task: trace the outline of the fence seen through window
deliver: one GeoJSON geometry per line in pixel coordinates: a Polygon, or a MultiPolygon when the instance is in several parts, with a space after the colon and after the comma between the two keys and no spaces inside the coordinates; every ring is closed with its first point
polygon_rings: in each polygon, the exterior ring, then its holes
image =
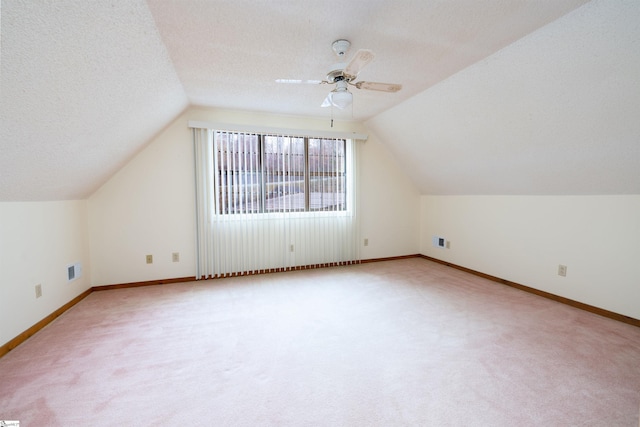
{"type": "Polygon", "coordinates": [[[216,214],[322,211],[346,211],[347,190],[346,172],[346,141],[342,139],[331,139],[251,134],[227,132],[215,132],[214,140],[215,186],[217,204],[216,214]]]}

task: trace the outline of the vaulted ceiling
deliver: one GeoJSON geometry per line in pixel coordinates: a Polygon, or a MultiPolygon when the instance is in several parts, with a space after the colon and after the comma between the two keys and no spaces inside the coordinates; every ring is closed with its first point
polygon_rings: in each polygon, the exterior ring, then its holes
{"type": "Polygon", "coordinates": [[[64,0],[54,2],[1,0],[0,200],[55,200],[87,197],[190,105],[288,115],[363,121],[388,146],[424,194],[584,194],[639,193],[640,131],[635,120],[640,102],[637,79],[640,74],[640,8],[634,0],[605,1],[595,0],[402,0],[282,1],[130,0],[100,1],[64,0]],[[353,108],[342,111],[319,107],[332,85],[282,84],[277,79],[322,80],[336,59],[330,44],[340,37],[353,42],[348,57],[359,49],[371,49],[377,56],[359,75],[360,80],[403,84],[401,92],[387,93],[354,89],[353,108]]]}

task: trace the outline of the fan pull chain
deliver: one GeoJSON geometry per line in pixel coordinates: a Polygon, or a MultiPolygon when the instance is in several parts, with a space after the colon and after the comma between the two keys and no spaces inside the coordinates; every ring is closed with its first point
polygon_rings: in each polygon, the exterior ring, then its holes
{"type": "Polygon", "coordinates": [[[331,112],[331,128],[333,128],[333,126],[334,118],[333,120],[334,106],[332,105],[330,106],[331,112]]]}

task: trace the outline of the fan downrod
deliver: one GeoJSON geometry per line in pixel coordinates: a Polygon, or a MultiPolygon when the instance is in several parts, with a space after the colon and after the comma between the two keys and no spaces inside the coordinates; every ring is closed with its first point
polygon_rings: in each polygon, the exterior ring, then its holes
{"type": "Polygon", "coordinates": [[[337,39],[332,44],[332,48],[335,53],[339,59],[339,63],[333,64],[326,77],[326,81],[331,84],[336,83],[340,81],[345,80],[349,83],[349,79],[344,75],[343,71],[346,65],[344,61],[345,55],[349,51],[351,44],[349,40],[343,39],[337,39]]]}

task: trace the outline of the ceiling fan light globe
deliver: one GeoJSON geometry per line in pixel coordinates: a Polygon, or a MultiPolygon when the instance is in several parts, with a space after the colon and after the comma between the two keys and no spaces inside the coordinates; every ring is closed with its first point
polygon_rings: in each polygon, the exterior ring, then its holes
{"type": "Polygon", "coordinates": [[[330,93],[330,101],[332,105],[340,109],[344,109],[352,104],[352,93],[345,91],[338,91],[330,93]]]}

